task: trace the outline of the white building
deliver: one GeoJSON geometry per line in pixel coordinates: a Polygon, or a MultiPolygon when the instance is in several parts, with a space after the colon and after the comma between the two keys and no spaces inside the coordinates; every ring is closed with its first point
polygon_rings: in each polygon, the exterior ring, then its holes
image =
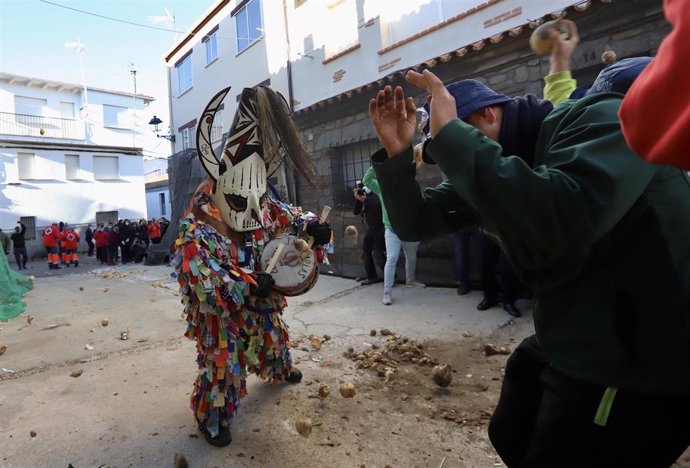
{"type": "MultiPolygon", "coordinates": [[[[218,0],[164,57],[168,68],[171,120],[171,130],[176,136],[174,153],[193,146],[196,120],[211,97],[222,88],[232,86],[231,96],[238,96],[243,87],[267,84],[291,99],[296,111],[378,80],[397,70],[406,69],[527,22],[576,3],[572,0],[536,0],[528,2],[517,0],[410,0],[394,2],[383,0],[289,0],[284,1],[254,0],[218,0]]],[[[236,108],[236,100],[226,97],[225,107],[219,112],[217,138],[228,128],[236,108]]]]}
{"type": "Polygon", "coordinates": [[[41,228],[53,222],[63,221],[75,225],[128,218],[136,219],[146,217],[142,148],[134,146],[139,126],[137,110],[141,110],[154,99],[145,95],[95,88],[52,80],[27,77],[0,72],[0,225],[6,232],[12,229],[19,218],[27,225],[27,240],[39,237],[41,228]]]}
{"type": "Polygon", "coordinates": [[[169,220],[171,219],[171,204],[168,177],[168,163],[167,159],[149,159],[144,161],[144,175],[146,195],[146,206],[148,219],[154,218],[157,219],[164,217],[169,220]]]}

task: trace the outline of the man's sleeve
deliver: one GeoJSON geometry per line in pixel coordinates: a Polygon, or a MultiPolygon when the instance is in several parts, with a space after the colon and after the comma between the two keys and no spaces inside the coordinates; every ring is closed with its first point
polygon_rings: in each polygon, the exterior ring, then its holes
{"type": "Polygon", "coordinates": [[[690,158],[687,153],[690,146],[690,71],[690,42],[688,38],[690,31],[690,5],[687,0],[665,0],[664,7],[667,19],[675,27],[663,41],[656,57],[638,77],[627,92],[620,110],[620,120],[626,140],[632,149],[646,160],[654,163],[671,165],[690,171],[690,158]]]}
{"type": "Polygon", "coordinates": [[[502,148],[473,127],[457,119],[448,124],[429,144],[428,151],[451,182],[454,189],[485,218],[515,240],[538,250],[547,258],[587,245],[607,233],[627,212],[642,193],[653,176],[654,168],[637,158],[625,144],[617,118],[617,107],[607,97],[590,103],[579,112],[570,110],[560,123],[557,138],[549,143],[546,149],[549,164],[531,168],[517,156],[502,157],[502,148]]]}
{"type": "Polygon", "coordinates": [[[380,187],[390,222],[400,239],[406,241],[420,241],[476,224],[478,220],[477,212],[472,209],[461,199],[448,181],[442,183],[435,188],[427,188],[422,192],[415,178],[416,171],[413,161],[413,150],[410,148],[403,153],[388,160],[384,149],[379,151],[372,157],[373,165],[380,187]]]}
{"type": "Polygon", "coordinates": [[[544,99],[550,101],[555,106],[568,99],[572,92],[576,89],[577,83],[572,77],[570,71],[566,70],[567,71],[558,72],[544,77],[544,99]]]}
{"type": "Polygon", "coordinates": [[[381,191],[380,186],[376,178],[376,174],[374,170],[373,166],[370,166],[365,173],[362,179],[363,185],[367,187],[374,193],[378,196],[381,196],[381,191]]]}
{"type": "Polygon", "coordinates": [[[363,209],[363,203],[358,200],[355,199],[354,207],[353,210],[353,214],[356,215],[360,215],[363,209]]]}

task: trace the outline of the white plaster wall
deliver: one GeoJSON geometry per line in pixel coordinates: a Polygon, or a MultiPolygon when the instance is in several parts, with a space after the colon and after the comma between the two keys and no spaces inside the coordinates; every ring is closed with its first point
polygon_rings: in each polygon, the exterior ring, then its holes
{"type": "MultiPolygon", "coordinates": [[[[435,0],[400,0],[395,2],[379,1],[347,0],[358,6],[362,23],[358,28],[360,48],[322,65],[328,46],[315,36],[313,59],[296,56],[304,37],[313,29],[313,25],[324,10],[324,2],[307,2],[298,8],[291,7],[289,14],[291,39],[295,51],[293,68],[294,96],[299,103],[297,110],[322,100],[374,81],[395,71],[409,67],[475,42],[573,4],[575,0],[502,0],[466,17],[380,55],[378,51],[390,44],[411,36],[433,25],[429,20],[442,2],[445,19],[485,1],[481,0],[435,0]],[[490,27],[484,28],[484,22],[516,7],[522,7],[521,14],[490,27]],[[333,82],[333,75],[338,69],[347,72],[339,82],[333,82]],[[394,67],[379,72],[378,67],[399,58],[394,67]],[[396,34],[391,37],[391,23],[396,34]],[[365,26],[373,18],[373,24],[365,26]]],[[[329,19],[328,24],[338,20],[329,19]]]]}
{"type": "Polygon", "coordinates": [[[8,135],[0,135],[0,139],[7,139],[50,142],[75,142],[100,145],[131,147],[141,147],[144,141],[143,135],[148,135],[151,131],[148,124],[146,109],[146,103],[140,98],[134,99],[129,96],[88,89],[88,110],[83,111],[84,102],[82,89],[75,91],[50,87],[27,86],[19,83],[11,83],[0,80],[0,112],[16,114],[14,95],[42,99],[46,99],[46,106],[43,117],[61,118],[60,109],[60,101],[74,102],[75,120],[83,119],[76,124],[81,130],[80,138],[71,140],[43,137],[39,135],[30,136],[8,135]],[[132,125],[125,129],[120,129],[104,127],[103,110],[104,104],[128,108],[128,113],[133,117],[126,119],[132,125]],[[132,116],[134,107],[136,111],[132,116]]]}
{"type": "Polygon", "coordinates": [[[272,88],[288,98],[287,73],[287,53],[282,2],[278,1],[262,1],[263,36],[238,55],[237,51],[235,18],[230,15],[237,2],[233,1],[219,12],[194,38],[173,56],[167,64],[170,78],[170,89],[172,117],[171,129],[176,137],[174,152],[180,152],[183,148],[179,128],[194,119],[198,119],[206,105],[217,92],[228,86],[232,88],[224,102],[224,109],[218,113],[222,115],[223,133],[227,132],[231,124],[237,108],[236,96],[240,94],[244,87],[252,87],[270,78],[272,88]],[[192,49],[192,71],[193,81],[192,88],[178,96],[178,84],[176,62],[192,49]],[[202,42],[203,36],[218,24],[217,36],[218,59],[206,66],[205,46],[202,42]]]}
{"type": "Polygon", "coordinates": [[[38,227],[61,221],[72,224],[95,223],[97,211],[118,211],[119,218],[139,219],[147,216],[146,210],[143,175],[143,161],[141,156],[133,156],[114,153],[96,153],[105,156],[117,156],[119,160],[119,180],[93,180],[93,153],[70,151],[24,150],[4,147],[0,152],[0,225],[4,229],[12,228],[20,216],[35,216],[38,227]],[[36,180],[18,180],[16,152],[34,152],[35,158],[36,180]],[[64,165],[64,153],[80,155],[81,180],[67,180],[64,165]]]}
{"type": "Polygon", "coordinates": [[[171,221],[171,212],[172,208],[171,205],[169,188],[167,187],[162,187],[146,190],[146,197],[147,219],[166,217],[165,218],[171,221]],[[165,194],[165,213],[162,213],[160,201],[160,193],[165,194]]]}

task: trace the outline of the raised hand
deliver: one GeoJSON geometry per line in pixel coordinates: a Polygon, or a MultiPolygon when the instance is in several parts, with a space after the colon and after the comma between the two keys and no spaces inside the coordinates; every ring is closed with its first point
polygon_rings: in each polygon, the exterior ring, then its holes
{"type": "Polygon", "coordinates": [[[369,107],[369,115],[380,142],[386,151],[389,158],[401,153],[406,149],[411,146],[414,138],[416,119],[416,108],[411,97],[405,99],[402,88],[397,86],[394,91],[388,84],[383,90],[379,91],[375,99],[370,100],[369,107]]]}
{"type": "Polygon", "coordinates": [[[455,99],[450,94],[445,87],[443,83],[438,77],[428,70],[424,70],[422,74],[414,71],[408,71],[406,75],[406,80],[410,83],[422,89],[426,90],[430,97],[430,133],[432,138],[436,136],[446,124],[457,118],[457,112],[455,99]]]}
{"type": "Polygon", "coordinates": [[[571,20],[563,20],[559,22],[567,27],[567,34],[563,34],[558,27],[552,27],[548,32],[549,36],[553,42],[553,46],[550,57],[550,67],[549,74],[570,70],[570,64],[573,53],[579,42],[579,35],[575,23],[571,20]]]}

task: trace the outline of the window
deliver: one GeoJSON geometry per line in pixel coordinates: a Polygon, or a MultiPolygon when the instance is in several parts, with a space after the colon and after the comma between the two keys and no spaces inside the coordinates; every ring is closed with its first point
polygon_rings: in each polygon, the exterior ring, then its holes
{"type": "Polygon", "coordinates": [[[17,153],[18,165],[18,179],[35,179],[35,155],[32,153],[17,153]]]}
{"type": "Polygon", "coordinates": [[[81,178],[80,165],[80,155],[73,155],[65,154],[65,172],[67,180],[77,180],[81,178]]]}
{"type": "Polygon", "coordinates": [[[186,149],[191,148],[190,128],[186,128],[181,131],[182,149],[186,149]]]}
{"type": "Polygon", "coordinates": [[[60,112],[61,118],[66,119],[75,119],[75,106],[73,102],[69,102],[61,101],[60,104],[60,112]]]}
{"type": "Polygon", "coordinates": [[[38,116],[44,116],[47,106],[47,100],[20,96],[15,96],[15,114],[38,116]]]}
{"type": "Polygon", "coordinates": [[[118,211],[104,211],[100,212],[96,212],[96,223],[106,225],[110,222],[116,224],[118,220],[118,211]]]}
{"type": "Polygon", "coordinates": [[[210,136],[211,138],[211,142],[216,142],[222,139],[223,131],[223,124],[222,115],[219,111],[214,118],[210,136]]]}
{"type": "Polygon", "coordinates": [[[364,174],[370,165],[370,157],[378,148],[378,142],[375,138],[348,144],[334,148],[331,157],[332,176],[334,191],[333,189],[334,202],[340,206],[350,206],[353,202],[353,192],[357,180],[361,180],[364,174]]]}
{"type": "Polygon", "coordinates": [[[119,179],[119,158],[116,156],[93,156],[93,167],[94,179],[99,180],[112,180],[119,179]]]}
{"type": "Polygon", "coordinates": [[[204,38],[205,49],[206,55],[206,64],[209,64],[218,58],[217,43],[217,30],[212,33],[204,38]]]}
{"type": "Polygon", "coordinates": [[[192,55],[190,54],[176,65],[177,72],[178,86],[178,96],[182,94],[192,87],[192,61],[191,63],[192,55]]]}
{"type": "Polygon", "coordinates": [[[166,211],[165,192],[159,193],[160,210],[161,216],[166,216],[166,211]]]}
{"type": "Polygon", "coordinates": [[[328,6],[328,14],[332,21],[325,22],[329,26],[323,30],[323,34],[325,49],[325,58],[328,58],[358,43],[358,16],[356,2],[353,0],[340,0],[331,2],[328,6]]]}
{"type": "Polygon", "coordinates": [[[237,38],[237,49],[239,53],[246,49],[263,35],[262,26],[260,0],[251,0],[235,15],[237,38]]]}
{"type": "Polygon", "coordinates": [[[25,234],[25,240],[36,240],[36,217],[31,216],[29,217],[20,217],[20,221],[24,224],[26,229],[25,234]]]}
{"type": "Polygon", "coordinates": [[[103,119],[105,127],[118,128],[129,128],[128,121],[128,109],[125,107],[107,105],[103,104],[103,119]]]}

